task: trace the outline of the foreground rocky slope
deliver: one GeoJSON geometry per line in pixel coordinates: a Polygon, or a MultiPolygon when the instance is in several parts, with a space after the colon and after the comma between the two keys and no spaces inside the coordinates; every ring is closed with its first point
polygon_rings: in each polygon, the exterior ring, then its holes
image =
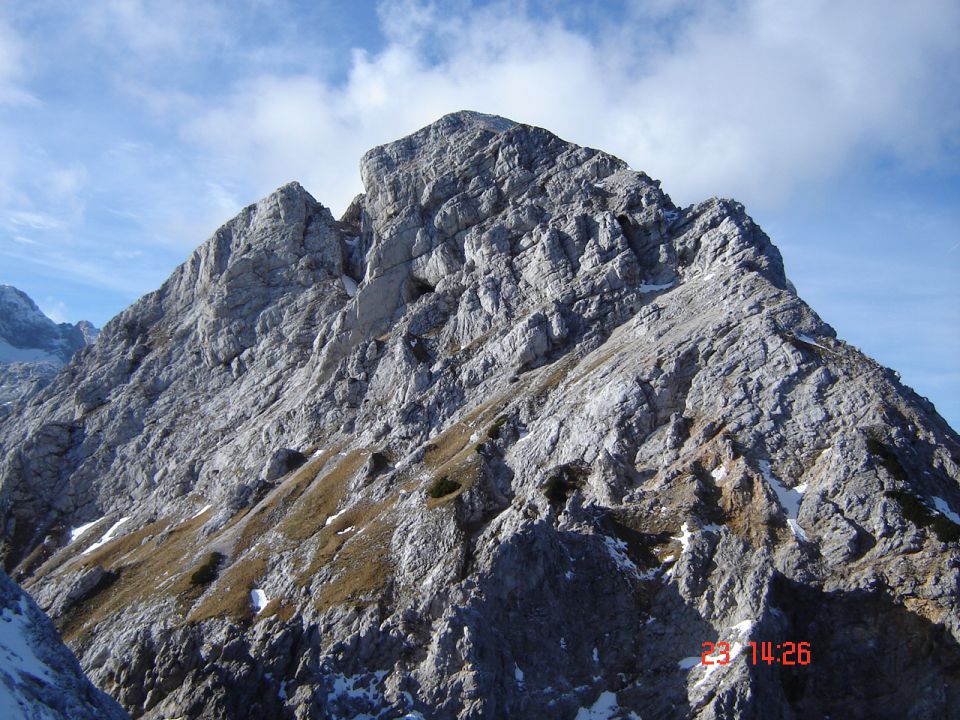
{"type": "Polygon", "coordinates": [[[566,143],[546,131],[475,113],[458,113],[363,156],[364,191],[338,222],[296,183],[283,187],[222,227],[161,287],[123,312],[16,416],[0,424],[3,534],[6,565],[54,618],[90,676],[137,717],[237,718],[724,717],[870,717],[878,705],[899,718],[946,717],[960,698],[960,614],[958,608],[960,441],[931,405],[836,335],[793,291],[776,248],[736,202],[717,199],[678,209],[650,178],[606,154],[566,143]],[[787,667],[752,662],[748,641],[811,643],[812,665],[787,667]],[[729,665],[699,666],[702,642],[729,641],[729,665]]]}
{"type": "Polygon", "coordinates": [[[12,412],[15,405],[49,382],[61,367],[68,362],[76,350],[94,341],[99,331],[89,321],[81,321],[74,325],[69,323],[55,323],[43,314],[32,299],[17,288],[7,285],[0,285],[0,415],[12,412]]]}
{"type": "Polygon", "coordinates": [[[83,674],[76,659],[62,643],[51,622],[28,596],[0,570],[0,716],[12,720],[16,718],[35,718],[73,720],[121,720],[127,716],[116,702],[95,688],[83,674]]]}

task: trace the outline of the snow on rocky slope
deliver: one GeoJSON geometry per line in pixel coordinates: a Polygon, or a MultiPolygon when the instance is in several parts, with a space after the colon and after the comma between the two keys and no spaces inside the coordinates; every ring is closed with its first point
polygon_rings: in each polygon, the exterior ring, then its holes
{"type": "Polygon", "coordinates": [[[128,717],[116,702],[95,688],[83,674],[75,657],[62,643],[53,625],[28,595],[18,588],[4,572],[0,571],[0,717],[10,720],[22,718],[77,720],[117,720],[128,717]]]}

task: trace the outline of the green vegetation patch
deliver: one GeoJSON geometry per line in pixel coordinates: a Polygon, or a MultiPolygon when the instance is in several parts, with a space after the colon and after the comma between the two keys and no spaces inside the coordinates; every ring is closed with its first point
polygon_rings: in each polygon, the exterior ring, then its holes
{"type": "Polygon", "coordinates": [[[206,555],[204,559],[194,572],[190,575],[190,583],[193,585],[202,585],[210,583],[217,577],[219,566],[226,557],[218,552],[211,552],[206,555]]]}
{"type": "Polygon", "coordinates": [[[495,440],[499,438],[503,427],[504,427],[508,420],[507,416],[499,416],[488,429],[486,433],[487,437],[492,440],[495,440]]]}
{"type": "Polygon", "coordinates": [[[448,476],[444,475],[433,482],[428,489],[428,494],[431,498],[438,499],[444,497],[453,493],[460,489],[461,485],[460,483],[450,479],[448,476]]]}
{"type": "Polygon", "coordinates": [[[932,530],[942,542],[954,542],[960,539],[960,526],[955,523],[945,516],[929,507],[917,496],[909,492],[901,490],[884,491],[885,496],[897,502],[901,507],[904,517],[918,527],[932,530]]]}

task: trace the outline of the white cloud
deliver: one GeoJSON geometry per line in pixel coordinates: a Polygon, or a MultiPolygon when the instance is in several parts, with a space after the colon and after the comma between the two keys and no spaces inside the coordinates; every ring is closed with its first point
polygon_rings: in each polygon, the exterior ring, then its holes
{"type": "Polygon", "coordinates": [[[57,323],[67,322],[67,308],[64,302],[51,296],[46,296],[42,303],[37,303],[43,313],[52,320],[57,323]]]}
{"type": "Polygon", "coordinates": [[[865,12],[860,2],[783,3],[755,0],[731,6],[713,5],[695,11],[685,1],[647,5],[647,17],[672,18],[671,43],[650,42],[650,29],[640,23],[593,37],[554,20],[534,19],[506,4],[451,15],[428,3],[385,3],[380,14],[389,43],[377,54],[355,51],[346,81],[336,85],[318,77],[265,75],[242,81],[225,97],[214,100],[184,125],[184,135],[209,153],[231,177],[252,177],[258,194],[289,179],[299,179],[324,202],[342,210],[358,187],[356,165],[363,150],[407,133],[453,109],[472,108],[547,127],[570,140],[607,149],[664,180],[666,189],[684,203],[715,194],[734,196],[756,206],[771,206],[789,199],[796,190],[827,180],[867,153],[885,153],[904,163],[936,162],[958,129],[960,101],[944,87],[956,87],[959,7],[955,2],[882,3],[865,12]]]}

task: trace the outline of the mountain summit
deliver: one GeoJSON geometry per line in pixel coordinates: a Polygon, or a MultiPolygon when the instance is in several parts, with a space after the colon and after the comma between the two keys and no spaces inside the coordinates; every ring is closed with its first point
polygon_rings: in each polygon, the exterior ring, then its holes
{"type": "Polygon", "coordinates": [[[877,710],[904,718],[947,717],[960,699],[958,577],[960,566],[960,439],[930,404],[834,333],[794,292],[776,247],[736,201],[713,199],[681,209],[651,178],[607,153],[567,143],[544,129],[464,111],[363,155],[364,190],[339,220],[295,182],[279,189],[219,228],[163,285],[121,313],[51,383],[0,424],[0,510],[6,566],[55,621],[92,679],[137,718],[718,718],[867,717],[877,710]]]}

